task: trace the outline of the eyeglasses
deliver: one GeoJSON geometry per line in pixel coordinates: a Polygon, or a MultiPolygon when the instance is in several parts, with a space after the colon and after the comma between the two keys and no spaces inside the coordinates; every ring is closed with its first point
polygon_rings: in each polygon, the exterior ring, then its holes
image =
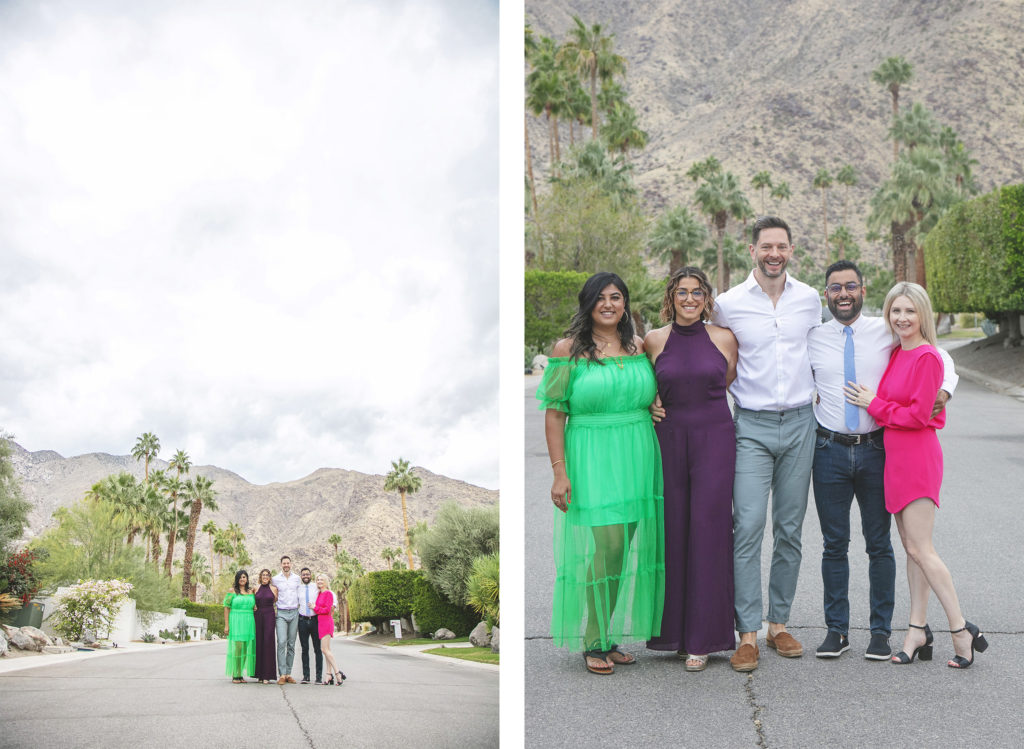
{"type": "Polygon", "coordinates": [[[833,295],[838,294],[844,289],[850,293],[854,293],[862,288],[862,284],[855,282],[849,282],[845,284],[834,283],[827,286],[826,290],[833,295]]]}
{"type": "Polygon", "coordinates": [[[691,291],[681,288],[676,290],[675,294],[678,299],[685,300],[690,295],[694,300],[699,301],[705,299],[705,293],[702,289],[698,288],[691,291]]]}

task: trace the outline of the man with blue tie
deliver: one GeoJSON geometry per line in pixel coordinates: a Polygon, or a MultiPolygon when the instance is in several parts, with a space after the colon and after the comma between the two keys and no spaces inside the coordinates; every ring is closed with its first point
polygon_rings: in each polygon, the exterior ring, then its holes
{"type": "Polygon", "coordinates": [[[299,589],[299,607],[298,633],[301,649],[301,661],[303,674],[301,683],[306,684],[310,682],[309,648],[309,642],[312,638],[312,645],[315,656],[315,664],[316,684],[322,684],[322,668],[323,662],[320,639],[318,633],[318,623],[317,616],[313,610],[318,593],[315,582],[311,582],[311,571],[305,567],[300,570],[301,585],[299,589]]]}
{"type": "MultiPolygon", "coordinates": [[[[888,643],[895,596],[895,560],[890,538],[891,516],[885,508],[883,479],[885,458],[882,430],[864,410],[846,402],[842,386],[851,381],[876,389],[896,344],[881,318],[861,316],[865,292],[862,273],[852,261],[840,260],[826,270],[825,298],[833,319],[811,330],[808,336],[808,353],[818,395],[814,407],[817,429],[812,475],[814,496],[823,538],[822,569],[825,617],[828,634],[816,653],[817,657],[838,657],[849,648],[849,569],[850,513],[853,497],[857,498],[869,564],[870,641],[864,658],[887,661],[892,653],[888,643]]],[[[945,406],[958,381],[949,353],[938,349],[945,365],[946,377],[936,399],[935,414],[945,406]]]]}

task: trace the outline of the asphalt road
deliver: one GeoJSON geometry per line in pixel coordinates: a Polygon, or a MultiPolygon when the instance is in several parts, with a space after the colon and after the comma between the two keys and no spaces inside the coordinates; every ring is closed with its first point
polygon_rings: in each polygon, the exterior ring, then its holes
{"type": "MultiPolygon", "coordinates": [[[[853,511],[850,554],[851,650],[836,660],[816,659],[812,653],[824,636],[820,566],[822,543],[812,496],[803,528],[803,562],[789,627],[808,653],[798,659],[784,659],[765,647],[762,633],[760,667],[749,675],[733,672],[725,654],[712,655],[707,671],[688,674],[674,654],[655,653],[635,644],[629,650],[638,656],[638,665],[618,668],[611,677],[586,673],[581,656],[554,648],[548,630],[554,575],[551,541],[550,469],[543,437],[543,417],[533,396],[539,377],[526,378],[525,575],[526,603],[525,627],[526,745],[531,747],[590,746],[771,747],[1017,747],[1024,744],[1024,688],[1019,666],[1024,659],[1024,584],[1020,541],[1024,500],[1024,403],[962,379],[940,436],[945,458],[945,473],[934,535],[936,547],[952,573],[965,615],[985,631],[991,647],[966,671],[958,672],[944,665],[953,652],[945,616],[933,595],[928,619],[936,635],[934,660],[901,667],[862,658],[869,639],[867,565],[857,511],[853,511]]],[[[891,643],[899,650],[909,617],[904,554],[894,525],[893,542],[897,559],[897,594],[891,643]]],[[[771,545],[770,526],[763,545],[763,571],[768,569],[771,545]]]]}
{"type": "MultiPolygon", "coordinates": [[[[385,649],[336,639],[332,646],[340,667],[349,678],[343,686],[233,684],[224,674],[225,642],[112,655],[0,674],[0,747],[82,747],[197,746],[227,748],[246,745],[285,747],[489,747],[498,746],[498,672],[438,657],[416,657],[385,649]]],[[[300,674],[297,652],[295,671],[300,674]]]]}

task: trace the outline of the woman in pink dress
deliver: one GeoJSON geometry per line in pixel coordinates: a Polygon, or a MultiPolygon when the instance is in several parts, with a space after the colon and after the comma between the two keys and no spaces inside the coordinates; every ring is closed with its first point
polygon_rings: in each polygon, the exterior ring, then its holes
{"type": "Polygon", "coordinates": [[[316,582],[319,593],[314,606],[314,611],[318,616],[318,634],[321,639],[321,650],[331,675],[324,683],[324,685],[341,685],[347,677],[338,669],[330,648],[330,644],[334,634],[334,622],[333,611],[336,606],[336,600],[334,594],[329,588],[328,581],[325,575],[319,573],[316,577],[316,582]]]}
{"type": "Polygon", "coordinates": [[[895,518],[907,558],[907,573],[911,599],[910,622],[902,651],[891,657],[894,664],[910,664],[919,653],[922,660],[931,660],[933,635],[925,620],[930,592],[934,590],[946,614],[952,636],[955,655],[946,665],[955,668],[967,668],[973,663],[975,651],[983,652],[989,645],[977,626],[963,619],[951,574],[933,547],[932,532],[942,478],[942,451],[935,431],[945,425],[945,410],[934,417],[930,414],[943,378],[943,364],[936,350],[936,332],[930,300],[924,288],[914,283],[900,282],[886,295],[883,317],[898,344],[875,393],[862,385],[851,383],[846,387],[847,401],[865,408],[878,424],[885,427],[884,444],[886,455],[884,482],[886,508],[895,518]]]}

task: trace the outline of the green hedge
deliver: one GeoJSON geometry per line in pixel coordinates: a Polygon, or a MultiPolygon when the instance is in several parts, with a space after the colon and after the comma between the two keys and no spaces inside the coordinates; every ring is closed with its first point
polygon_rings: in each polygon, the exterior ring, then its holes
{"type": "Polygon", "coordinates": [[[452,604],[432,585],[421,575],[414,583],[414,597],[413,604],[417,627],[424,634],[432,634],[442,627],[449,629],[458,637],[468,636],[481,617],[469,609],[452,604]]]}
{"type": "Polygon", "coordinates": [[[562,336],[578,306],[578,293],[589,276],[585,273],[572,271],[547,271],[531,270],[525,272],[525,345],[547,354],[552,343],[562,336]]]}
{"type": "Polygon", "coordinates": [[[175,608],[181,608],[185,610],[187,616],[204,618],[208,621],[210,634],[215,634],[221,637],[225,637],[224,628],[224,606],[217,604],[210,604],[198,603],[187,600],[181,600],[173,604],[175,608]]]}
{"type": "Polygon", "coordinates": [[[382,622],[395,618],[408,617],[412,614],[415,581],[422,577],[422,572],[417,570],[387,570],[371,572],[356,580],[347,594],[352,621],[370,621],[379,627],[382,622]]]}
{"type": "Polygon", "coordinates": [[[990,315],[1012,311],[1024,311],[1024,184],[1003,187],[978,198],[954,206],[929,233],[923,244],[928,276],[928,290],[937,312],[979,311],[990,315]]]}

